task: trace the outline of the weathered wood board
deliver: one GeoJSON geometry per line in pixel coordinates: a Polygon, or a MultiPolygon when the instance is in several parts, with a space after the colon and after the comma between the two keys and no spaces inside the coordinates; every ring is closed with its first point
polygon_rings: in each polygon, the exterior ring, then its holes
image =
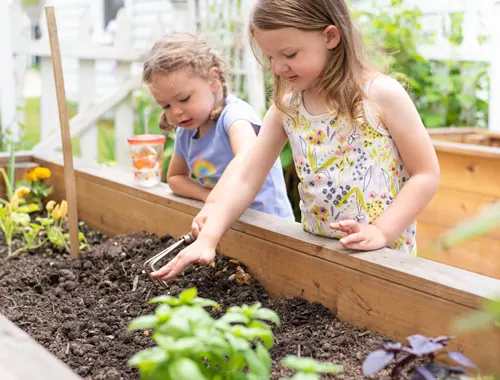
{"type": "Polygon", "coordinates": [[[0,315],[0,380],[81,380],[83,379],[74,373],[63,363],[54,356],[1,314],[0,315]]]}

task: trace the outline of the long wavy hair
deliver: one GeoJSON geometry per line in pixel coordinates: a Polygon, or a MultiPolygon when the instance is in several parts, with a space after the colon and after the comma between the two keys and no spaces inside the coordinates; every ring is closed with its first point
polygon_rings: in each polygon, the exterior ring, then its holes
{"type": "MultiPolygon", "coordinates": [[[[368,98],[364,91],[364,84],[369,77],[381,72],[371,65],[365,57],[362,35],[353,22],[348,6],[344,0],[255,0],[250,17],[248,29],[253,52],[258,60],[267,70],[271,69],[269,59],[263,56],[255,41],[254,34],[255,29],[264,30],[274,30],[291,27],[306,31],[323,31],[327,26],[332,25],[336,26],[340,32],[341,38],[337,47],[328,51],[326,64],[317,80],[314,90],[325,98],[328,109],[333,113],[347,115],[350,121],[364,124],[365,120],[363,109],[363,99],[368,98]]],[[[289,83],[273,73],[273,102],[279,110],[289,115],[296,114],[297,110],[285,100],[291,97],[286,95],[293,94],[292,98],[301,99],[289,83]]]]}

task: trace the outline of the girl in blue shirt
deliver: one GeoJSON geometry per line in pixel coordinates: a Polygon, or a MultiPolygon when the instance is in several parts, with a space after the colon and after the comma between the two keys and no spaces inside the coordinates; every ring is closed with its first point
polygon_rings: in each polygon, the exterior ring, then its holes
{"type": "MultiPolygon", "coordinates": [[[[227,92],[225,64],[215,50],[205,41],[194,35],[175,33],[155,43],[144,61],[143,72],[143,79],[157,102],[164,110],[160,120],[160,128],[168,133],[178,126],[173,155],[167,173],[167,182],[174,193],[181,196],[200,200],[206,203],[205,208],[214,203],[217,196],[217,189],[213,189],[224,171],[230,170],[235,160],[242,160],[255,141],[262,122],[251,105],[227,92]]],[[[278,157],[261,189],[249,207],[253,209],[289,220],[294,220],[293,212],[288,198],[281,164],[278,157]]]]}

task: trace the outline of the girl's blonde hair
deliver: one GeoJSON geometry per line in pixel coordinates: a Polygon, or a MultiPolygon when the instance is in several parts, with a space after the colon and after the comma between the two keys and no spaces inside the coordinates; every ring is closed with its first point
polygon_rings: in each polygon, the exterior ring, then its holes
{"type": "MultiPolygon", "coordinates": [[[[223,100],[227,98],[226,69],[224,62],[217,51],[205,40],[196,35],[189,33],[174,33],[163,38],[155,43],[149,52],[144,58],[143,65],[143,73],[142,78],[145,83],[149,85],[153,82],[155,75],[169,74],[182,69],[186,69],[203,78],[208,79],[209,70],[214,67],[218,69],[219,73],[219,78],[222,90],[223,100]]],[[[162,114],[159,123],[160,129],[167,133],[171,132],[175,126],[169,123],[164,112],[162,114]]],[[[212,120],[217,120],[223,110],[225,102],[224,101],[211,111],[210,116],[212,120]]]]}
{"type": "MultiPolygon", "coordinates": [[[[249,32],[254,53],[264,67],[270,69],[268,59],[266,64],[259,58],[258,49],[254,40],[253,33],[256,28],[262,30],[275,30],[289,27],[307,31],[322,31],[331,24],[337,27],[341,36],[340,42],[336,48],[329,50],[325,66],[317,81],[315,90],[319,93],[325,94],[328,107],[331,111],[347,115],[351,121],[359,123],[365,122],[362,101],[367,97],[364,91],[364,82],[377,71],[372,68],[365,59],[362,36],[352,21],[348,7],[345,0],[255,0],[250,17],[249,32]]],[[[286,94],[294,93],[292,86],[274,73],[273,94],[273,100],[278,109],[290,115],[296,113],[296,109],[285,103],[286,94]]],[[[300,99],[297,93],[292,97],[300,99]]]]}

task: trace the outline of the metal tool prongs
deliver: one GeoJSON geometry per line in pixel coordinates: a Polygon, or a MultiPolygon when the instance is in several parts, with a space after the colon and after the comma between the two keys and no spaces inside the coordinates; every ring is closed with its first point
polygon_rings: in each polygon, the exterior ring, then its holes
{"type": "MultiPolygon", "coordinates": [[[[144,262],[143,266],[148,274],[157,270],[155,266],[158,262],[175,250],[185,246],[188,246],[196,240],[195,236],[191,232],[182,236],[173,244],[164,250],[155,255],[149,259],[145,262],[144,262]]],[[[158,281],[162,285],[167,287],[167,283],[163,280],[153,279],[158,281]]]]}

